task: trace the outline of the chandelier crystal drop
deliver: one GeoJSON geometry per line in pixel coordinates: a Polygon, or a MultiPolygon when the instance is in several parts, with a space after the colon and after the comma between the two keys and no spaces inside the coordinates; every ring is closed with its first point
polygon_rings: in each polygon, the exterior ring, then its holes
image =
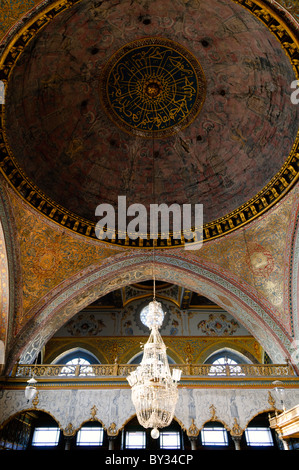
{"type": "Polygon", "coordinates": [[[172,422],[178,397],[178,392],[177,383],[181,377],[181,370],[175,368],[171,374],[166,352],[166,347],[160,334],[159,329],[163,323],[164,313],[161,304],[154,299],[148,306],[148,311],[146,317],[146,324],[151,330],[148,340],[144,346],[144,351],[142,360],[140,366],[127,377],[129,384],[132,389],[132,400],[135,407],[138,421],[145,428],[152,428],[151,435],[156,440],[159,436],[159,429],[167,426],[172,422]]]}

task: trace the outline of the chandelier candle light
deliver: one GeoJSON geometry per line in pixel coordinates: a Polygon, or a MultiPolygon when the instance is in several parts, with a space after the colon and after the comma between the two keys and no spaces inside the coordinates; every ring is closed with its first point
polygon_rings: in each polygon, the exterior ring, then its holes
{"type": "Polygon", "coordinates": [[[178,397],[177,383],[180,379],[182,370],[174,369],[171,375],[166,352],[166,347],[159,332],[159,329],[163,323],[164,313],[160,302],[156,302],[155,297],[153,301],[149,303],[146,318],[146,324],[151,330],[149,338],[147,342],[144,346],[144,354],[140,366],[127,377],[128,382],[132,389],[132,400],[135,407],[138,421],[145,428],[153,428],[151,432],[152,438],[157,439],[160,435],[158,428],[163,428],[169,425],[173,418],[178,397]]]}

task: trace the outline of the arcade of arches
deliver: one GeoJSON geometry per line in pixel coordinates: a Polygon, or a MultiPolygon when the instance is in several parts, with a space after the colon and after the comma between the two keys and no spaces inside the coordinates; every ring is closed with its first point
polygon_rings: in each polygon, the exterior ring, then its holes
{"type": "Polygon", "coordinates": [[[32,449],[54,438],[50,448],[100,447],[104,449],[149,448],[208,449],[250,449],[261,445],[268,449],[299,449],[299,333],[298,296],[299,274],[298,184],[299,164],[299,96],[296,85],[299,78],[299,6],[287,0],[127,0],[119,1],[61,0],[26,0],[2,3],[0,13],[0,306],[0,449],[32,449]],[[153,297],[153,279],[165,316],[160,331],[167,348],[169,363],[181,368],[180,401],[173,422],[156,444],[137,422],[126,375],[142,358],[140,346],[150,335],[141,312],[153,297]],[[122,217],[126,213],[132,230],[134,220],[127,208],[143,208],[148,217],[152,203],[177,207],[165,235],[161,217],[157,238],[148,228],[147,217],[135,219],[135,238],[124,232],[122,217]],[[203,207],[202,223],[192,214],[192,231],[187,234],[178,223],[186,205],[203,207]],[[102,204],[115,215],[113,226],[99,227],[98,206],[102,204]],[[33,374],[37,381],[37,396],[28,402],[23,391],[33,374]],[[275,391],[275,380],[285,389],[282,402],[275,391]],[[126,196],[126,208],[119,206],[119,196],[126,196]]]}

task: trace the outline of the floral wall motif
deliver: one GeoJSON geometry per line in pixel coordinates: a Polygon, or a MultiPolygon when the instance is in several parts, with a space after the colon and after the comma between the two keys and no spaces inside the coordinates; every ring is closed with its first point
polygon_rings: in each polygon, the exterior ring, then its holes
{"type": "Polygon", "coordinates": [[[227,236],[221,240],[216,240],[212,243],[204,244],[202,248],[193,254],[201,259],[209,260],[217,265],[217,271],[226,270],[235,274],[240,283],[246,283],[254,288],[258,297],[266,299],[269,303],[276,317],[287,330],[292,333],[292,322],[290,314],[288,294],[286,288],[288,281],[290,262],[289,256],[291,248],[289,236],[292,232],[296,219],[298,203],[298,186],[280,203],[269,212],[252,223],[245,229],[227,236]]]}
{"type": "MultiPolygon", "coordinates": [[[[0,229],[1,233],[1,251],[0,249],[1,256],[0,260],[1,268],[1,287],[0,296],[2,300],[2,304],[0,314],[0,340],[3,341],[2,346],[2,351],[4,359],[3,364],[4,364],[6,356],[12,336],[14,316],[16,311],[22,311],[22,280],[18,248],[15,242],[16,232],[13,219],[13,215],[8,196],[7,190],[7,186],[1,178],[0,189],[0,215],[1,225],[0,229]]],[[[0,369],[2,367],[0,363],[0,369]]]]}
{"type": "Polygon", "coordinates": [[[23,312],[19,311],[15,321],[15,334],[30,318],[30,311],[38,300],[64,280],[91,264],[100,263],[109,256],[115,254],[118,250],[101,243],[91,243],[74,236],[42,218],[33,210],[29,208],[10,190],[10,197],[14,212],[15,221],[18,233],[18,242],[20,247],[23,283],[23,312]]]}
{"type": "MultiPolygon", "coordinates": [[[[23,390],[0,390],[0,405],[1,413],[0,426],[12,416],[21,411],[29,409],[41,410],[50,414],[57,422],[60,429],[66,433],[71,423],[73,430],[79,429],[83,423],[93,418],[101,422],[104,428],[108,429],[111,424],[115,423],[117,432],[123,428],[127,421],[136,414],[131,399],[131,392],[129,388],[110,388],[96,389],[82,389],[39,390],[37,403],[34,407],[26,401],[23,390]]],[[[197,428],[201,429],[206,422],[216,419],[223,423],[229,431],[234,427],[236,418],[242,431],[257,414],[274,410],[273,404],[269,403],[269,390],[264,388],[238,389],[224,389],[210,388],[204,386],[198,389],[184,388],[179,389],[180,397],[180,406],[176,407],[175,418],[184,430],[189,429],[193,419],[197,428]]],[[[287,409],[297,405],[299,397],[298,389],[289,387],[287,391],[285,403],[287,409]]]]}
{"type": "Polygon", "coordinates": [[[65,328],[71,336],[91,336],[100,334],[106,328],[106,324],[104,322],[101,318],[96,318],[94,314],[90,313],[89,315],[85,315],[82,313],[75,318],[69,321],[65,328]]]}
{"type": "Polygon", "coordinates": [[[295,20],[299,23],[299,5],[297,0],[277,0],[279,1],[275,2],[279,4],[289,12],[295,20]]]}
{"type": "Polygon", "coordinates": [[[15,23],[26,13],[41,1],[39,0],[0,0],[0,38],[2,38],[15,23]]]}
{"type": "Polygon", "coordinates": [[[228,320],[227,319],[225,314],[210,314],[208,320],[202,320],[198,323],[197,327],[202,333],[206,333],[208,335],[215,336],[223,334],[231,335],[236,332],[239,325],[234,319],[228,320]]]}
{"type": "MultiPolygon", "coordinates": [[[[117,357],[118,363],[125,363],[129,361],[137,354],[141,353],[140,343],[145,344],[151,331],[141,322],[140,315],[142,308],[150,299],[144,302],[144,299],[138,300],[119,310],[87,309],[76,315],[59,330],[50,341],[46,344],[44,362],[49,363],[62,354],[74,348],[79,347],[91,352],[97,356],[100,362],[113,363],[117,357]]],[[[160,332],[168,348],[168,354],[176,362],[200,362],[218,349],[229,348],[246,355],[249,360],[262,362],[263,356],[263,349],[244,327],[236,322],[233,317],[226,312],[217,311],[213,313],[203,310],[181,311],[170,302],[163,300],[162,305],[165,316],[160,332]]]]}
{"type": "MultiPolygon", "coordinates": [[[[287,303],[282,304],[284,292],[284,284],[288,275],[288,270],[283,269],[289,248],[287,244],[287,234],[293,223],[294,208],[297,203],[297,190],[294,190],[285,200],[265,216],[250,226],[246,232],[235,233],[221,240],[206,244],[197,252],[180,251],[183,258],[197,260],[210,263],[213,268],[221,274],[226,273],[232,273],[241,286],[251,286],[253,292],[257,289],[256,296],[268,302],[276,319],[282,323],[287,322],[287,303]],[[250,264],[254,269],[247,269],[250,264]]],[[[40,220],[34,211],[29,209],[15,196],[11,193],[11,199],[14,208],[22,261],[23,287],[23,298],[24,312],[19,311],[16,320],[16,332],[24,322],[29,320],[34,310],[34,305],[60,285],[62,281],[90,266],[94,266],[96,262],[100,263],[105,260],[106,266],[108,258],[124,251],[99,243],[99,244],[83,241],[53,225],[49,222],[40,220]]],[[[216,299],[216,303],[228,302],[223,296],[216,299]]],[[[139,251],[128,251],[127,255],[132,256],[139,251]]],[[[284,326],[289,328],[289,322],[284,326]]],[[[226,305],[230,311],[230,304],[226,305]]],[[[150,279],[153,273],[149,273],[150,279]]]]}
{"type": "MultiPolygon", "coordinates": [[[[0,222],[0,308],[1,312],[7,312],[8,308],[9,295],[8,276],[8,271],[6,250],[5,241],[3,233],[2,225],[0,222]]],[[[7,323],[7,317],[5,317],[0,325],[0,339],[5,340],[6,335],[7,323]]]]}
{"type": "MultiPolygon", "coordinates": [[[[6,342],[7,337],[8,319],[9,291],[8,263],[7,257],[5,240],[4,236],[1,221],[0,223],[0,310],[1,314],[0,331],[0,340],[6,342]]],[[[0,367],[1,369],[1,362],[0,367]]]]}

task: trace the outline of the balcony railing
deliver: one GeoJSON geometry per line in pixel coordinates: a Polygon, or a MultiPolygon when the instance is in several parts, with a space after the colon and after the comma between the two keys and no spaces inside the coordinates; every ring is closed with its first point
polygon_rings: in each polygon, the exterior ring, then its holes
{"type": "MultiPolygon", "coordinates": [[[[134,370],[138,367],[138,364],[118,364],[113,364],[78,365],[52,364],[33,365],[23,364],[16,364],[11,376],[13,378],[28,378],[33,376],[43,378],[78,377],[100,378],[105,377],[126,377],[134,370]]],[[[290,364],[242,364],[232,365],[228,364],[224,365],[202,364],[172,364],[169,369],[176,368],[182,370],[182,376],[201,377],[278,377],[293,377],[296,375],[290,364]]]]}

